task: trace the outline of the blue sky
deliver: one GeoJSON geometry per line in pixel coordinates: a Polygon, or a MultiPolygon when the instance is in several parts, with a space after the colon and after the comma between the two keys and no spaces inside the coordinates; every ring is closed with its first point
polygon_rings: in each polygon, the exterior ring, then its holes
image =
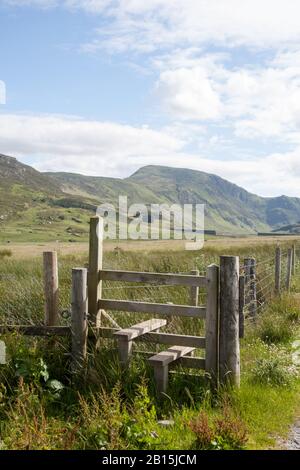
{"type": "Polygon", "coordinates": [[[267,196],[284,194],[300,196],[300,29],[299,22],[300,4],[298,0],[101,0],[0,0],[0,153],[12,155],[40,170],[69,171],[96,175],[125,177],[143,165],[156,164],[191,168],[215,173],[256,193],[267,196]]]}

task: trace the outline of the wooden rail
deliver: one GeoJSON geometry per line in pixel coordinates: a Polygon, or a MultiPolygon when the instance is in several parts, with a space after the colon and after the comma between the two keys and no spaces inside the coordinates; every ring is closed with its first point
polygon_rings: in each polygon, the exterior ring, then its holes
{"type": "Polygon", "coordinates": [[[196,307],[184,305],[179,305],[142,302],[137,301],[117,300],[112,300],[100,299],[98,305],[99,309],[121,311],[128,312],[145,313],[149,313],[170,316],[182,316],[189,317],[200,318],[204,319],[206,315],[206,307],[196,307]]]}
{"type": "Polygon", "coordinates": [[[200,287],[204,288],[207,287],[207,281],[206,277],[194,275],[174,274],[164,273],[136,272],[130,271],[108,270],[99,270],[99,279],[103,281],[119,281],[143,283],[166,285],[175,286],[200,287]]]}

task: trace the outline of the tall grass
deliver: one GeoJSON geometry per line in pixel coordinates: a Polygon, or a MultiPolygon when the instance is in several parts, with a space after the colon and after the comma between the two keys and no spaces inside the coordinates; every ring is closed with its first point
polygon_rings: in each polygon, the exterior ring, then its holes
{"type": "MultiPolygon", "coordinates": [[[[154,385],[152,370],[142,356],[135,356],[128,371],[122,371],[112,340],[102,340],[100,350],[90,345],[88,369],[82,380],[74,381],[69,366],[69,344],[67,339],[44,339],[23,337],[9,334],[4,337],[7,346],[8,364],[0,368],[0,445],[5,449],[75,449],[185,449],[198,447],[213,448],[265,447],[274,445],[277,435],[286,433],[293,416],[300,387],[297,369],[292,365],[290,342],[297,337],[299,329],[299,303],[292,296],[283,296],[274,300],[260,315],[256,325],[246,325],[246,338],[241,342],[242,364],[242,382],[240,390],[223,390],[216,396],[211,393],[202,373],[183,370],[170,375],[170,384],[167,395],[158,398],[154,385]],[[174,424],[166,428],[158,424],[158,419],[171,419],[174,424]],[[210,439],[206,442],[201,430],[208,433],[210,439]]],[[[41,259],[17,260],[9,257],[2,263],[0,278],[0,324],[38,324],[43,322],[44,303],[41,259]]],[[[274,247],[267,246],[252,248],[243,247],[238,254],[238,249],[226,246],[197,253],[181,252],[126,252],[119,249],[105,255],[105,268],[162,272],[188,272],[196,268],[203,273],[209,264],[217,262],[220,254],[254,255],[259,260],[274,253],[274,247]]],[[[160,287],[106,282],[103,286],[103,294],[105,298],[128,299],[185,304],[189,298],[189,288],[160,287]]],[[[87,258],[83,255],[59,257],[60,310],[70,309],[71,270],[73,266],[87,266],[87,258]]],[[[199,320],[173,317],[168,323],[167,331],[189,334],[203,334],[205,325],[199,320]]],[[[148,317],[122,313],[112,315],[121,327],[127,326],[148,317]]],[[[155,344],[139,344],[138,349],[157,350],[155,344]]],[[[69,319],[60,318],[61,324],[69,323],[69,319]]],[[[200,297],[205,304],[205,292],[200,297]]],[[[110,325],[106,319],[103,324],[110,325]]]]}

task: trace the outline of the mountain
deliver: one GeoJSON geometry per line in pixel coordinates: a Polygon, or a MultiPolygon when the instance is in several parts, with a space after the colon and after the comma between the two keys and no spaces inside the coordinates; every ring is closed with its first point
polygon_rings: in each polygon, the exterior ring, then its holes
{"type": "Polygon", "coordinates": [[[15,158],[0,154],[0,242],[18,241],[37,241],[61,239],[66,240],[73,240],[88,234],[88,219],[96,208],[95,201],[88,198],[75,198],[64,193],[59,182],[45,174],[41,173],[29,166],[21,163],[15,158]]]}
{"type": "Polygon", "coordinates": [[[144,166],[129,177],[124,179],[86,176],[70,173],[41,173],[29,166],[21,163],[14,158],[0,154],[0,241],[17,240],[21,241],[54,239],[67,240],[75,240],[88,237],[88,220],[99,204],[103,202],[117,204],[119,195],[127,195],[129,204],[136,203],[179,203],[205,203],[205,228],[233,234],[244,233],[269,232],[284,226],[292,226],[300,222],[300,199],[283,196],[272,198],[263,198],[249,192],[215,175],[193,170],[156,166],[144,166]]]}
{"type": "Polygon", "coordinates": [[[144,166],[128,178],[122,179],[84,176],[76,174],[62,173],[48,173],[61,187],[65,191],[77,195],[93,197],[102,202],[117,202],[119,194],[128,196],[130,203],[138,202],[151,203],[201,203],[205,204],[205,228],[230,233],[252,233],[270,231],[284,225],[295,223],[300,220],[300,199],[283,196],[272,198],[265,198],[252,194],[236,185],[225,180],[215,175],[193,170],[158,166],[144,166]]]}
{"type": "Polygon", "coordinates": [[[0,154],[0,213],[2,220],[10,217],[23,210],[34,202],[51,195],[52,196],[62,194],[59,184],[27,165],[21,164],[17,159],[0,154]]]}

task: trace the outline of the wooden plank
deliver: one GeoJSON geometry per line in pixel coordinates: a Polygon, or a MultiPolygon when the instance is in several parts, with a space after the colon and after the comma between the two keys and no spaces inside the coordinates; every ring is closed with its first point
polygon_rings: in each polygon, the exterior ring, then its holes
{"type": "Polygon", "coordinates": [[[187,335],[181,335],[166,333],[160,333],[152,332],[154,333],[149,333],[138,339],[144,342],[154,342],[160,344],[171,345],[175,344],[179,346],[188,346],[188,347],[204,349],[205,347],[205,341],[206,341],[204,337],[191,336],[187,335]]]}
{"type": "MultiPolygon", "coordinates": [[[[203,349],[205,348],[205,337],[192,336],[188,335],[180,335],[167,333],[163,333],[151,332],[144,335],[135,339],[139,342],[151,343],[155,343],[168,345],[172,345],[176,344],[182,346],[186,346],[203,349]]],[[[99,330],[99,336],[104,338],[111,339],[114,337],[114,333],[119,330],[115,328],[105,327],[101,327],[99,330]]]]}
{"type": "Polygon", "coordinates": [[[206,307],[195,307],[183,305],[174,305],[154,303],[131,301],[111,300],[101,299],[99,302],[99,308],[107,310],[112,310],[119,311],[147,313],[171,316],[180,316],[201,318],[204,319],[206,315],[206,307]]]}
{"type": "Polygon", "coordinates": [[[223,385],[227,383],[239,387],[240,381],[240,360],[239,337],[239,258],[230,256],[221,256],[220,259],[220,347],[220,354],[219,352],[220,362],[219,366],[220,372],[220,381],[223,385]]]}
{"type": "Polygon", "coordinates": [[[76,373],[80,372],[84,366],[87,355],[87,337],[88,331],[87,314],[88,310],[87,295],[87,269],[76,268],[78,269],[72,269],[72,307],[71,320],[72,342],[72,371],[76,373]]]}
{"type": "Polygon", "coordinates": [[[103,258],[103,218],[98,216],[90,218],[89,256],[88,285],[89,314],[91,323],[97,326],[100,326],[101,320],[101,314],[98,303],[101,298],[101,290],[102,284],[99,278],[99,272],[102,268],[103,258]]]}
{"type": "Polygon", "coordinates": [[[207,272],[208,283],[207,298],[206,327],[206,361],[205,365],[207,374],[211,381],[212,385],[216,385],[218,381],[219,369],[219,296],[219,267],[214,264],[208,267],[207,272]]]}
{"type": "Polygon", "coordinates": [[[49,326],[53,326],[57,325],[59,317],[59,309],[58,304],[59,300],[58,298],[59,294],[58,279],[58,269],[57,254],[55,251],[43,252],[43,261],[44,283],[45,305],[45,325],[49,326]]]}
{"type": "Polygon", "coordinates": [[[206,277],[201,276],[177,274],[159,273],[137,272],[129,271],[109,270],[105,270],[101,269],[99,276],[102,281],[107,280],[114,281],[135,282],[140,283],[138,282],[153,284],[167,285],[174,286],[178,285],[191,287],[194,286],[203,288],[207,286],[207,282],[206,277]]]}
{"type": "Polygon", "coordinates": [[[0,325],[0,334],[4,334],[14,332],[29,336],[67,336],[71,335],[71,328],[67,326],[50,326],[40,325],[36,326],[26,325],[0,325]]]}
{"type": "MultiPolygon", "coordinates": [[[[175,361],[169,364],[168,369],[169,367],[169,371],[178,368],[178,364],[184,368],[189,368],[194,369],[205,370],[205,359],[203,358],[185,356],[179,358],[175,361]]],[[[153,352],[137,351],[133,351],[132,355],[136,355],[149,359],[156,354],[153,352]]]]}
{"type": "Polygon", "coordinates": [[[158,363],[163,367],[178,359],[183,356],[189,354],[194,351],[194,348],[187,347],[183,346],[173,346],[167,350],[159,353],[149,358],[149,362],[153,365],[157,364],[158,363]]]}
{"type": "Polygon", "coordinates": [[[132,341],[134,339],[147,333],[160,328],[166,325],[167,321],[164,319],[152,319],[136,324],[128,328],[120,330],[113,334],[117,337],[126,337],[128,341],[132,341]]]}

